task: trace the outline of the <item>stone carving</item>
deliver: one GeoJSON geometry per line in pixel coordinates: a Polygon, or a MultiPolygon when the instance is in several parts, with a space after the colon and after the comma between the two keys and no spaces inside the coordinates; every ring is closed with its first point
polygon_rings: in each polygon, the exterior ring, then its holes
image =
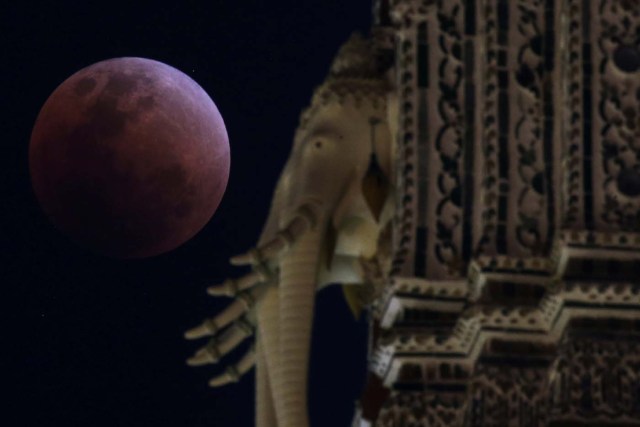
{"type": "Polygon", "coordinates": [[[415,166],[417,162],[416,137],[414,127],[418,119],[415,104],[415,94],[416,78],[415,61],[417,50],[415,40],[415,32],[410,19],[404,19],[406,10],[414,2],[406,1],[399,1],[394,4],[390,13],[398,26],[397,33],[396,66],[395,73],[398,114],[398,119],[396,166],[396,181],[397,185],[396,200],[396,213],[393,230],[393,258],[391,275],[406,275],[411,276],[413,272],[413,251],[417,226],[417,205],[416,189],[418,182],[417,171],[415,166]]]}
{"type": "Polygon", "coordinates": [[[463,159],[463,139],[465,134],[464,107],[463,42],[463,25],[464,9],[459,1],[438,2],[437,26],[439,54],[434,54],[434,58],[438,58],[437,97],[432,102],[437,103],[437,119],[429,121],[431,125],[440,124],[433,132],[434,154],[440,161],[432,161],[430,167],[437,167],[436,183],[437,193],[429,195],[435,207],[435,228],[433,248],[428,247],[429,251],[433,250],[436,263],[431,264],[432,268],[445,268],[440,277],[459,277],[463,269],[462,240],[463,213],[462,209],[463,159]]]}
{"type": "Polygon", "coordinates": [[[482,153],[484,157],[482,185],[482,227],[475,253],[490,255],[498,253],[514,256],[535,256],[544,254],[548,247],[552,216],[548,200],[552,197],[549,184],[550,175],[544,165],[551,160],[551,94],[549,70],[545,68],[545,55],[551,44],[546,32],[547,16],[541,0],[506,2],[496,0],[484,2],[484,41],[486,52],[480,63],[484,73],[474,75],[482,81],[483,92],[482,127],[482,153]]]}
{"type": "Polygon", "coordinates": [[[597,7],[600,31],[599,38],[593,42],[594,56],[593,67],[598,76],[595,94],[597,114],[594,127],[595,141],[601,143],[596,145],[594,155],[601,163],[595,165],[595,170],[604,173],[598,193],[603,194],[603,198],[598,198],[595,221],[605,230],[640,231],[640,3],[623,0],[600,1],[597,7]]]}
{"type": "Polygon", "coordinates": [[[432,397],[461,399],[449,425],[480,426],[544,426],[555,422],[629,423],[640,418],[639,350],[636,345],[640,306],[639,263],[640,193],[640,3],[632,0],[487,0],[433,1],[427,8],[422,1],[388,1],[397,36],[396,63],[399,116],[398,184],[401,188],[394,227],[394,265],[388,284],[373,305],[374,320],[381,329],[370,357],[370,369],[392,391],[374,426],[437,425],[444,420],[429,416],[440,402],[432,397]],[[459,368],[465,375],[451,379],[437,375],[446,366],[459,368]],[[596,322],[605,318],[598,330],[576,325],[596,322]]]}
{"type": "Polygon", "coordinates": [[[466,112],[465,79],[463,75],[463,39],[465,10],[460,0],[452,1],[414,2],[402,1],[392,2],[391,14],[397,27],[397,43],[396,74],[399,111],[398,154],[398,208],[393,276],[417,276],[438,279],[460,277],[463,272],[465,254],[462,237],[464,224],[462,187],[464,183],[464,144],[469,142],[464,130],[470,116],[466,112]]]}
{"type": "Polygon", "coordinates": [[[560,116],[561,120],[558,124],[562,130],[563,142],[562,164],[563,168],[563,208],[561,224],[563,228],[578,229],[584,229],[586,225],[585,213],[592,208],[587,208],[584,190],[585,158],[583,140],[585,136],[583,100],[584,96],[584,82],[582,76],[582,70],[585,59],[583,55],[583,33],[582,12],[583,3],[579,0],[567,0],[559,10],[562,24],[559,33],[559,50],[562,55],[558,64],[558,73],[567,84],[558,85],[558,93],[563,101],[563,112],[560,116]]]}
{"type": "MultiPolygon", "coordinates": [[[[546,208],[549,190],[548,178],[545,174],[545,152],[544,141],[546,128],[551,123],[549,113],[544,111],[545,103],[551,103],[549,92],[545,93],[548,84],[547,71],[544,67],[543,50],[549,48],[544,32],[545,28],[543,1],[538,0],[518,1],[517,7],[512,7],[511,11],[517,16],[512,19],[510,34],[513,39],[513,45],[517,47],[517,52],[513,58],[517,62],[513,66],[515,88],[510,90],[515,116],[512,123],[513,131],[515,170],[510,174],[511,196],[516,199],[517,212],[514,224],[506,231],[515,235],[508,241],[518,244],[510,252],[515,255],[519,254],[532,256],[544,254],[548,243],[547,229],[548,225],[546,208]]],[[[548,163],[551,156],[546,156],[548,163]]]]}
{"type": "Polygon", "coordinates": [[[463,425],[470,427],[501,427],[505,426],[522,427],[537,427],[546,425],[547,407],[546,395],[547,383],[547,368],[498,366],[480,365],[471,384],[471,391],[469,398],[469,409],[467,422],[463,425]]]}
{"type": "Polygon", "coordinates": [[[475,251],[476,255],[484,254],[489,255],[495,255],[498,251],[497,235],[498,231],[499,196],[506,182],[500,179],[498,113],[498,54],[505,56],[504,49],[498,47],[498,32],[497,11],[493,2],[483,2],[479,12],[485,23],[484,33],[480,36],[485,47],[484,55],[480,56],[480,68],[485,72],[475,74],[482,83],[481,135],[480,142],[482,146],[481,154],[484,160],[481,169],[481,209],[479,237],[475,251]]]}
{"type": "Polygon", "coordinates": [[[393,392],[383,407],[374,427],[421,427],[425,426],[436,427],[448,427],[462,424],[464,413],[464,399],[458,395],[450,395],[425,392],[393,392]]]}
{"type": "Polygon", "coordinates": [[[607,422],[626,422],[637,421],[640,417],[640,345],[635,337],[621,337],[613,339],[596,340],[589,338],[575,338],[566,342],[554,367],[554,372],[549,395],[550,399],[551,417],[558,420],[569,420],[574,419],[607,422]]]}

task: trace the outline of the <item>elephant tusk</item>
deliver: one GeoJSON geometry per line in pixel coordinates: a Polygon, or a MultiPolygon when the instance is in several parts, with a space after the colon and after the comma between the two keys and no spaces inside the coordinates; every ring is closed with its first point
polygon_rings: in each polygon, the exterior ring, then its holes
{"type": "Polygon", "coordinates": [[[235,322],[222,336],[212,338],[207,345],[196,351],[195,355],[187,360],[188,366],[201,366],[207,364],[217,363],[223,357],[235,348],[246,338],[253,335],[254,326],[250,321],[243,317],[235,322]]]}
{"type": "Polygon", "coordinates": [[[242,292],[237,295],[237,299],[220,314],[214,318],[205,320],[202,324],[185,332],[185,338],[191,340],[214,335],[221,329],[240,317],[246,312],[252,308],[256,300],[263,291],[259,288],[242,292]]]}
{"type": "Polygon", "coordinates": [[[305,205],[298,209],[297,215],[293,218],[285,228],[277,232],[274,238],[266,243],[243,254],[235,256],[230,259],[230,263],[235,266],[250,265],[261,265],[266,261],[276,256],[282,251],[289,248],[303,235],[315,225],[315,216],[311,206],[305,205]]]}
{"type": "Polygon", "coordinates": [[[217,387],[225,385],[229,383],[236,382],[240,379],[240,377],[250,370],[255,365],[255,349],[252,347],[237,364],[229,367],[227,369],[223,374],[213,378],[209,382],[209,387],[217,387]]]}
{"type": "Polygon", "coordinates": [[[207,293],[212,296],[228,296],[233,297],[237,296],[239,292],[250,288],[260,283],[264,283],[271,278],[272,274],[266,267],[258,269],[258,268],[244,276],[237,279],[227,279],[220,285],[212,286],[207,289],[207,293]]]}

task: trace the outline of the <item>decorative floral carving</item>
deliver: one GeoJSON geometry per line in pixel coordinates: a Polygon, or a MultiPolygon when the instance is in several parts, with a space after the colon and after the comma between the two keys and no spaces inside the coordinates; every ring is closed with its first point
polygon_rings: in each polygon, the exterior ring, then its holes
{"type": "Polygon", "coordinates": [[[397,22],[411,23],[415,18],[424,18],[432,9],[436,2],[436,0],[390,0],[391,12],[397,22]]]}
{"type": "Polygon", "coordinates": [[[541,0],[497,1],[484,1],[479,8],[483,16],[485,53],[481,58],[482,74],[477,75],[483,86],[482,129],[482,154],[484,158],[482,180],[482,230],[476,249],[478,255],[508,254],[512,256],[541,255],[547,250],[549,230],[549,184],[545,163],[549,163],[552,155],[545,146],[545,141],[550,138],[550,114],[546,106],[551,103],[550,72],[545,66],[545,51],[550,43],[548,32],[544,5],[541,0]]]}
{"type": "Polygon", "coordinates": [[[468,418],[466,425],[470,427],[495,427],[510,426],[533,427],[544,426],[547,414],[546,388],[547,369],[545,368],[480,365],[472,382],[468,418]]]}
{"type": "Polygon", "coordinates": [[[482,103],[482,135],[481,139],[482,147],[482,154],[484,159],[482,174],[482,207],[480,239],[476,251],[477,255],[484,254],[493,255],[497,253],[498,207],[499,176],[498,147],[498,122],[497,118],[498,110],[498,30],[496,9],[493,1],[482,1],[478,12],[483,13],[484,31],[480,34],[484,35],[483,43],[486,49],[485,53],[481,58],[481,69],[483,73],[477,77],[483,82],[482,103]]]}
{"type": "Polygon", "coordinates": [[[398,155],[399,186],[398,199],[398,212],[395,230],[395,254],[392,275],[411,275],[414,257],[419,257],[419,262],[426,265],[427,278],[447,278],[460,277],[464,272],[462,248],[462,233],[463,223],[462,198],[464,115],[463,38],[464,8],[461,1],[399,1],[391,2],[391,14],[398,30],[396,69],[399,112],[398,155]],[[418,226],[429,234],[417,243],[423,247],[415,248],[418,226]],[[430,83],[419,86],[420,79],[428,79],[430,83]],[[427,65],[422,69],[420,63],[427,65]]]}
{"type": "MultiPolygon", "coordinates": [[[[619,341],[580,341],[561,343],[575,318],[638,318],[640,287],[633,277],[616,278],[579,280],[577,260],[594,261],[595,268],[620,262],[625,268],[637,259],[640,232],[640,2],[633,0],[502,0],[436,1],[424,8],[421,1],[390,0],[398,34],[397,49],[398,94],[400,108],[398,148],[401,193],[396,225],[395,272],[412,272],[417,248],[429,259],[426,277],[392,275],[373,308],[383,330],[371,353],[371,369],[388,385],[409,381],[408,372],[416,373],[414,381],[424,380],[426,390],[454,383],[468,391],[455,410],[445,410],[433,392],[393,391],[375,426],[463,425],[468,426],[543,426],[553,420],[590,420],[626,422],[640,417],[640,346],[625,338],[619,341]],[[477,216],[469,215],[460,199],[468,191],[464,168],[467,90],[476,92],[477,155],[483,157],[473,175],[481,189],[477,216]],[[446,309],[458,316],[454,326],[403,324],[403,311],[428,306],[430,314],[446,309]],[[454,271],[462,271],[463,223],[467,217],[481,220],[472,226],[476,246],[468,273],[467,291],[454,271]],[[545,353],[530,365],[517,359],[496,365],[510,350],[495,351],[499,342],[517,342],[545,353]],[[437,375],[443,361],[475,371],[474,378],[444,379],[437,375]],[[520,292],[520,284],[537,287],[530,300],[497,298],[496,293],[520,292]],[[429,84],[419,85],[420,47],[428,56],[429,84]],[[420,172],[425,163],[428,167],[428,196],[420,200],[420,172]],[[473,3],[477,32],[466,34],[467,9],[473,3]],[[416,229],[427,224],[428,240],[424,247],[416,248],[416,229]],[[465,62],[468,47],[474,47],[475,62],[465,62]],[[548,253],[549,240],[555,228],[553,253],[548,253]],[[563,352],[555,363],[552,354],[559,345],[563,352]],[[455,421],[448,420],[434,414],[453,414],[455,421]],[[430,218],[421,217],[420,209],[426,209],[430,218]],[[419,27],[427,26],[420,41],[419,27]]],[[[451,397],[448,390],[439,399],[451,397]]]]}
{"type": "Polygon", "coordinates": [[[597,45],[597,68],[599,72],[599,98],[597,109],[599,118],[597,131],[601,142],[601,167],[604,175],[602,183],[604,196],[600,202],[599,219],[605,227],[628,231],[640,231],[640,3],[626,0],[602,0],[597,10],[601,32],[597,45]]]}
{"type": "Polygon", "coordinates": [[[581,71],[583,62],[582,35],[582,10],[583,2],[579,0],[568,0],[561,11],[561,31],[559,35],[559,46],[561,54],[561,60],[558,65],[561,77],[567,82],[560,88],[564,104],[561,116],[562,122],[558,124],[563,130],[563,197],[562,224],[564,228],[584,228],[585,203],[583,181],[585,172],[583,167],[584,159],[583,136],[584,117],[583,110],[583,80],[581,71]]]}
{"type": "Polygon", "coordinates": [[[391,275],[412,275],[413,269],[411,263],[415,251],[414,246],[416,230],[416,215],[417,211],[416,188],[417,177],[416,138],[417,109],[414,107],[416,82],[415,67],[416,48],[415,43],[415,29],[412,18],[409,20],[414,2],[406,0],[393,3],[391,13],[397,27],[396,54],[396,86],[399,117],[399,129],[396,143],[397,151],[396,168],[398,188],[396,194],[396,214],[394,219],[393,236],[393,258],[391,268],[391,275]]]}
{"type": "Polygon", "coordinates": [[[425,426],[436,427],[449,427],[462,425],[464,413],[464,397],[453,394],[439,394],[424,392],[393,392],[383,407],[376,423],[375,427],[421,427],[425,426]]]}
{"type": "Polygon", "coordinates": [[[459,1],[439,1],[437,14],[439,31],[438,46],[441,53],[438,65],[438,90],[437,109],[439,120],[433,120],[431,124],[442,123],[435,133],[435,145],[438,161],[431,161],[430,167],[437,167],[437,187],[439,194],[432,194],[436,208],[435,259],[446,267],[446,275],[450,277],[460,276],[462,269],[461,261],[462,227],[463,218],[462,205],[462,145],[464,132],[463,95],[462,28],[463,8],[459,1]]]}
{"type": "Polygon", "coordinates": [[[521,0],[510,10],[518,16],[511,25],[518,31],[514,31],[514,45],[517,49],[514,68],[511,72],[515,74],[513,81],[518,85],[510,92],[516,107],[513,128],[514,159],[517,173],[511,175],[517,179],[510,180],[510,185],[514,186],[509,195],[517,198],[517,213],[513,227],[516,241],[521,248],[511,251],[531,255],[542,254],[546,245],[546,214],[547,198],[545,170],[544,136],[545,116],[543,105],[544,99],[544,82],[547,72],[544,68],[543,59],[543,48],[546,42],[544,35],[544,9],[542,0],[521,0]]]}
{"type": "Polygon", "coordinates": [[[640,419],[640,344],[634,339],[597,340],[587,338],[571,340],[566,343],[556,364],[554,379],[551,385],[550,395],[552,418],[557,419],[594,419],[623,422],[640,419]]]}

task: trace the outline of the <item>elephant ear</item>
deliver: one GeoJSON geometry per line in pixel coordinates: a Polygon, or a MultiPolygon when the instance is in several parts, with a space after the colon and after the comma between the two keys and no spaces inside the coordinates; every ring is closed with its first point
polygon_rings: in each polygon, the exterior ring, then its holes
{"type": "Polygon", "coordinates": [[[367,204],[376,222],[379,222],[383,208],[389,194],[389,180],[380,166],[376,155],[372,154],[367,172],[362,181],[362,193],[367,204]]]}

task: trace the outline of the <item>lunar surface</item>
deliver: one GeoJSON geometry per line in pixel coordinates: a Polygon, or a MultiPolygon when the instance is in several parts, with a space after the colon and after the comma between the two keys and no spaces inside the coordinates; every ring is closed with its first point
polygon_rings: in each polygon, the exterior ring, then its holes
{"type": "Polygon", "coordinates": [[[143,58],[117,58],[97,63],[79,71],[60,85],[47,100],[39,113],[32,133],[29,154],[30,171],[35,194],[43,209],[57,227],[79,243],[103,254],[119,258],[136,258],[152,256],[171,250],[188,240],[204,227],[216,210],[225,191],[229,175],[230,157],[228,139],[223,120],[215,104],[199,85],[183,73],[163,63],[143,58]]]}

